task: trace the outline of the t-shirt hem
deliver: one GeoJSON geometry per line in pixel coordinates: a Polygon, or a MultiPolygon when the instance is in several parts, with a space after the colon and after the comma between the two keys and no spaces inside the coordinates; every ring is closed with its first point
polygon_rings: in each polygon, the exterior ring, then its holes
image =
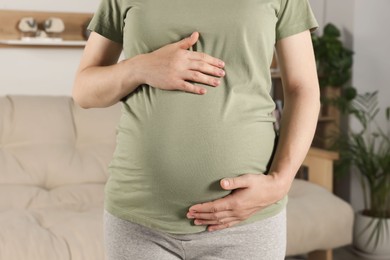
{"type": "Polygon", "coordinates": [[[160,232],[176,234],[188,234],[201,232],[206,230],[206,228],[201,226],[195,226],[191,227],[191,231],[187,229],[187,230],[180,231],[172,229],[168,229],[164,226],[158,223],[155,219],[151,219],[145,216],[139,216],[129,213],[129,211],[124,210],[115,206],[110,203],[105,203],[105,210],[109,212],[111,214],[121,219],[129,221],[146,227],[152,229],[160,231],[160,232]]]}
{"type": "MultiPolygon", "coordinates": [[[[166,226],[159,223],[154,219],[149,218],[144,216],[139,216],[132,214],[127,211],[117,207],[111,203],[105,202],[104,209],[114,216],[146,227],[152,229],[165,233],[181,235],[182,234],[192,234],[202,232],[207,230],[207,226],[196,226],[194,225],[190,228],[178,230],[179,229],[167,229],[166,226]]],[[[279,205],[272,204],[273,208],[267,211],[267,208],[266,208],[243,221],[234,226],[240,226],[269,218],[274,216],[280,213],[286,206],[288,199],[287,195],[276,203],[279,205]]],[[[189,222],[192,220],[188,220],[189,222]]]]}

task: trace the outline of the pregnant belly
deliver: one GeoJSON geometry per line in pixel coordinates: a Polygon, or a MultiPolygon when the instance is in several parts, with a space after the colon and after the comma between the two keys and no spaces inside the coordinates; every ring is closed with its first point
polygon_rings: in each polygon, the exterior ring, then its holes
{"type": "Polygon", "coordinates": [[[183,205],[190,205],[196,203],[208,201],[225,196],[229,193],[220,188],[219,182],[222,178],[238,176],[247,173],[264,173],[272,152],[274,141],[274,134],[271,122],[258,122],[251,125],[231,127],[216,127],[189,129],[185,129],[181,127],[159,128],[147,128],[142,131],[142,135],[132,138],[126,133],[119,134],[119,139],[123,139],[118,144],[116,155],[116,164],[126,171],[118,176],[117,181],[123,183],[122,190],[130,192],[143,190],[145,198],[153,194],[161,200],[170,201],[183,205]]]}
{"type": "Polygon", "coordinates": [[[121,207],[136,211],[142,209],[157,218],[161,212],[178,212],[178,216],[183,216],[187,208],[196,203],[205,202],[226,196],[229,192],[220,188],[219,181],[226,177],[233,177],[248,173],[260,174],[264,173],[271,156],[274,144],[274,132],[272,122],[268,121],[262,121],[248,109],[241,101],[239,106],[224,107],[224,102],[217,103],[217,96],[199,97],[185,93],[165,92],[164,96],[151,95],[146,98],[135,96],[142,105],[138,111],[136,106],[128,107],[129,111],[124,111],[118,133],[116,150],[110,166],[110,177],[106,190],[112,199],[121,207]],[[235,111],[235,115],[227,114],[227,110],[235,111]]]}
{"type": "Polygon", "coordinates": [[[262,173],[266,170],[266,166],[272,152],[273,144],[273,135],[272,124],[268,123],[258,123],[255,125],[249,126],[223,127],[198,129],[194,132],[191,131],[173,136],[169,141],[165,140],[160,140],[157,147],[153,144],[147,144],[149,154],[155,163],[148,167],[151,171],[156,173],[156,180],[158,185],[164,185],[170,191],[165,194],[168,200],[179,196],[192,203],[202,202],[221,197],[228,193],[220,188],[219,182],[222,178],[229,177],[233,177],[247,173],[262,173]]]}

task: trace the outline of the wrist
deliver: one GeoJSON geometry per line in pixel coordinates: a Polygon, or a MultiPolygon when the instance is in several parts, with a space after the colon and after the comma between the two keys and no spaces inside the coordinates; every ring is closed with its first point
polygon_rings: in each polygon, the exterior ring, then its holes
{"type": "Polygon", "coordinates": [[[290,189],[294,178],[289,175],[280,173],[278,172],[270,172],[268,175],[272,178],[276,187],[276,190],[280,192],[280,196],[283,197],[288,193],[290,189]]]}
{"type": "Polygon", "coordinates": [[[119,63],[122,65],[122,69],[123,73],[122,72],[123,85],[126,86],[138,86],[146,83],[146,77],[143,69],[145,65],[145,54],[140,54],[129,59],[123,60],[123,61],[119,63]]]}
{"type": "Polygon", "coordinates": [[[150,80],[150,71],[151,71],[148,65],[149,63],[150,65],[150,53],[145,53],[147,54],[140,54],[132,58],[132,68],[134,72],[134,76],[136,81],[139,85],[143,84],[147,84],[150,85],[149,78],[150,80]]]}

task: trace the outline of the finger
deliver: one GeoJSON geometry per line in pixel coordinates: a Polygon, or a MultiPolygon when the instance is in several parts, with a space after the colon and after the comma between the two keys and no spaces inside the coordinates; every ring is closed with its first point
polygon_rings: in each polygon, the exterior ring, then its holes
{"type": "Polygon", "coordinates": [[[184,72],[183,77],[184,79],[199,83],[200,83],[216,87],[220,85],[221,82],[220,79],[210,76],[198,71],[189,70],[189,71],[184,72]]]}
{"type": "Polygon", "coordinates": [[[191,219],[210,220],[216,220],[223,219],[225,218],[234,216],[234,212],[230,210],[226,210],[228,211],[224,211],[209,213],[203,213],[191,212],[187,213],[187,218],[191,219]]]}
{"type": "Polygon", "coordinates": [[[235,221],[239,221],[239,219],[235,217],[230,217],[232,218],[226,218],[218,220],[206,220],[198,219],[194,220],[194,224],[198,226],[201,225],[222,225],[231,222],[235,221]]]}
{"type": "Polygon", "coordinates": [[[225,178],[220,181],[220,184],[223,189],[227,190],[231,190],[241,188],[246,188],[250,186],[252,184],[253,180],[251,174],[246,174],[233,178],[225,178]]]}
{"type": "Polygon", "coordinates": [[[192,61],[191,63],[190,61],[189,69],[197,71],[199,71],[206,74],[211,75],[218,77],[222,77],[225,75],[225,71],[224,70],[211,65],[205,62],[201,61],[192,61]]]}
{"type": "Polygon", "coordinates": [[[232,210],[233,209],[232,205],[235,203],[232,203],[232,195],[228,195],[223,198],[215,200],[215,201],[198,204],[195,205],[190,207],[189,210],[190,213],[195,213],[193,212],[199,213],[216,212],[232,210]]]}
{"type": "Polygon", "coordinates": [[[195,60],[197,60],[205,62],[217,67],[222,68],[225,66],[225,63],[221,60],[217,58],[211,56],[205,53],[201,52],[189,52],[188,54],[190,59],[195,60]]]}
{"type": "Polygon", "coordinates": [[[198,32],[194,32],[188,37],[183,39],[178,42],[177,43],[179,47],[186,50],[190,48],[192,46],[197,42],[199,37],[199,33],[198,32]]]}
{"type": "Polygon", "coordinates": [[[190,83],[186,81],[182,81],[180,84],[179,89],[183,91],[197,94],[201,94],[201,95],[206,93],[208,91],[205,88],[196,86],[195,85],[190,83]]]}
{"type": "Polygon", "coordinates": [[[252,208],[248,209],[244,209],[237,211],[232,210],[213,213],[188,213],[187,216],[190,219],[192,219],[200,221],[208,221],[221,222],[226,223],[226,219],[233,218],[239,219],[241,220],[246,219],[256,212],[262,209],[260,208],[252,208]]]}
{"type": "Polygon", "coordinates": [[[223,224],[211,225],[209,225],[207,229],[209,231],[215,231],[225,229],[233,226],[239,223],[241,221],[230,221],[232,222],[228,222],[223,224]]]}
{"type": "Polygon", "coordinates": [[[241,212],[241,214],[237,216],[234,212],[232,216],[223,218],[217,220],[213,220],[195,219],[194,222],[195,225],[206,225],[206,223],[212,228],[221,229],[225,228],[230,227],[248,218],[258,211],[260,209],[256,209],[246,210],[246,212],[241,212]]]}

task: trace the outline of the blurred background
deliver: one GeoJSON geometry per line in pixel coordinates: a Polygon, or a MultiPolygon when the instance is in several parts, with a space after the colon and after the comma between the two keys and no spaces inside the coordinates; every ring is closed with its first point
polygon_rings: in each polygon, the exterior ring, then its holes
{"type": "MultiPolygon", "coordinates": [[[[390,42],[390,17],[388,13],[390,9],[390,0],[310,0],[313,11],[319,23],[320,27],[316,34],[321,35],[326,24],[332,23],[341,31],[341,40],[345,46],[354,52],[351,78],[347,84],[355,87],[358,93],[379,91],[378,97],[379,107],[382,112],[378,116],[378,124],[384,129],[388,123],[383,112],[390,104],[390,54],[389,50],[390,42]]],[[[75,47],[48,47],[15,46],[0,43],[0,96],[9,95],[59,95],[70,96],[75,73],[83,50],[83,46],[75,47]]],[[[53,12],[86,13],[93,13],[98,7],[100,0],[69,0],[65,1],[53,0],[0,0],[0,11],[12,10],[21,11],[53,12]]],[[[358,178],[352,174],[348,174],[336,184],[335,193],[346,201],[350,203],[355,211],[362,210],[364,206],[361,187],[358,178]]],[[[352,121],[350,125],[352,129],[359,126],[352,121]]]]}

